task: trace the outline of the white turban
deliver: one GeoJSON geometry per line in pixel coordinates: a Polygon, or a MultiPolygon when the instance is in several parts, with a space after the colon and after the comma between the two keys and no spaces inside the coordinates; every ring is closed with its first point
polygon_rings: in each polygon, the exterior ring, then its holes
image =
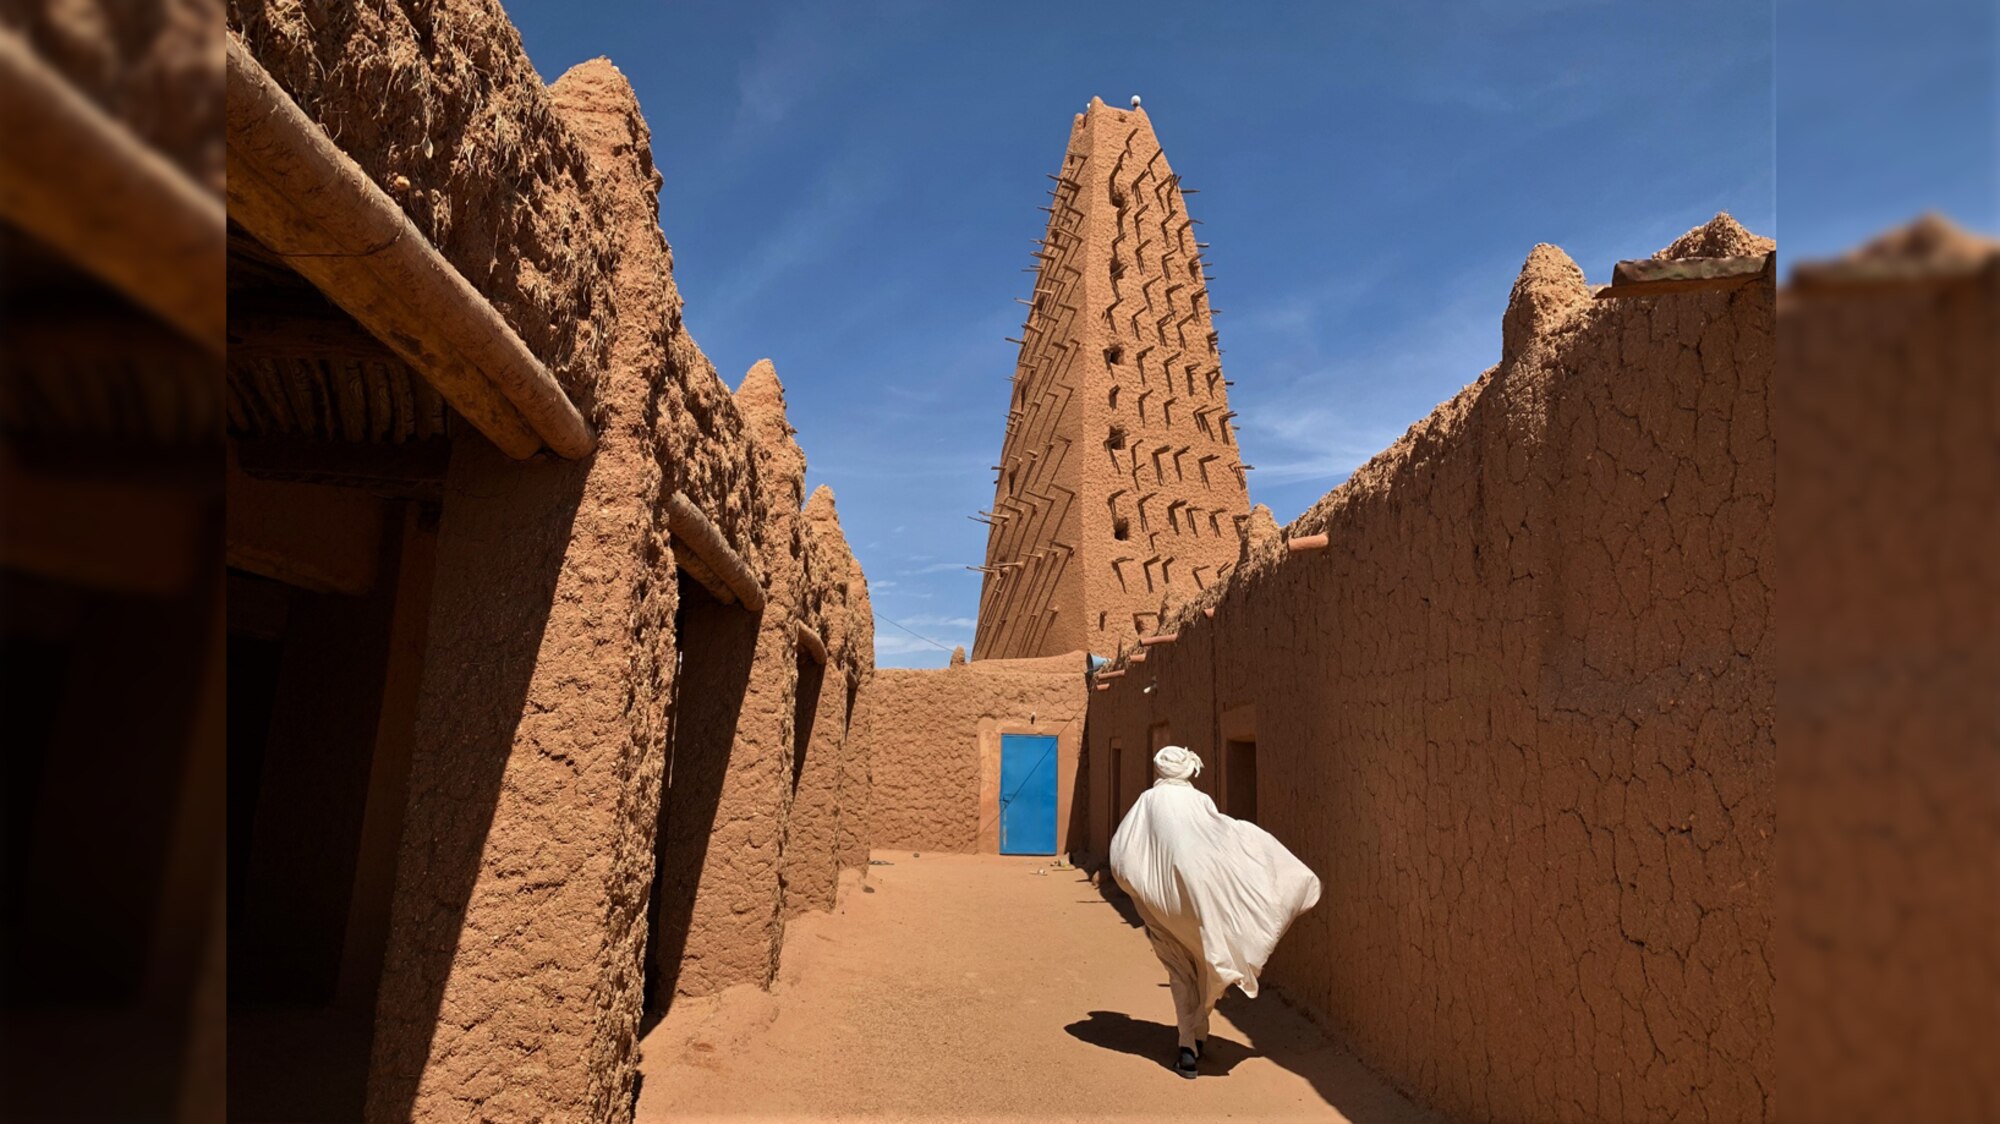
{"type": "Polygon", "coordinates": [[[1167,746],[1158,751],[1152,759],[1157,776],[1161,779],[1183,781],[1200,774],[1204,765],[1198,755],[1183,746],[1167,746]]]}

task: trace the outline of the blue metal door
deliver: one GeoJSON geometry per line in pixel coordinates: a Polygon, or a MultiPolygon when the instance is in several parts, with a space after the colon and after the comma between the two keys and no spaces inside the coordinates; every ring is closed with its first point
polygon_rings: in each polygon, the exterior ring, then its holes
{"type": "Polygon", "coordinates": [[[1000,831],[1001,854],[1051,855],[1056,852],[1056,808],[1057,740],[1055,736],[1006,734],[1001,738],[1000,831]]]}

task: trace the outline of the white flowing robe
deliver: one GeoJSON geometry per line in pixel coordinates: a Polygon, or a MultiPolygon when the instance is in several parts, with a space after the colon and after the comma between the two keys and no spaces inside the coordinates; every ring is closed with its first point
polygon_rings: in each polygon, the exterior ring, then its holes
{"type": "Polygon", "coordinates": [[[1109,858],[1113,876],[1135,902],[1155,951],[1168,970],[1178,1016],[1180,1045],[1189,1047],[1207,1036],[1209,1013],[1231,983],[1253,998],[1258,994],[1258,976],[1282,935],[1297,917],[1318,902],[1322,888],[1318,877],[1263,828],[1219,813],[1212,800],[1184,779],[1162,779],[1140,796],[1111,839],[1109,858]]]}

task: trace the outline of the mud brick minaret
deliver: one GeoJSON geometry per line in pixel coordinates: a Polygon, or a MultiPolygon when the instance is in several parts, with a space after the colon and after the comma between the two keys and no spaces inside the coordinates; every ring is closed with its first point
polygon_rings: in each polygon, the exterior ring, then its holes
{"type": "Polygon", "coordinates": [[[1185,601],[1226,573],[1239,557],[1238,524],[1249,512],[1246,482],[1232,428],[1196,227],[1144,111],[1114,109],[1095,99],[1076,120],[1051,196],[1047,234],[1034,253],[1037,264],[1006,423],[991,523],[973,658],[1043,657],[1081,649],[1108,656],[1158,628],[1162,606],[1185,601]]]}

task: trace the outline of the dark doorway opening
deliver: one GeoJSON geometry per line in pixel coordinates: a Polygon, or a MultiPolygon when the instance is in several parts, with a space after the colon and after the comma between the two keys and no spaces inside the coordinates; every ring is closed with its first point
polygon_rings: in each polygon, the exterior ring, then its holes
{"type": "Polygon", "coordinates": [[[1108,740],[1108,781],[1106,794],[1109,799],[1107,821],[1107,841],[1110,833],[1115,831],[1124,814],[1124,796],[1126,791],[1123,779],[1124,755],[1122,744],[1118,738],[1113,737],[1108,740]]]}
{"type": "Polygon", "coordinates": [[[725,603],[684,570],[678,573],[678,604],[675,617],[677,663],[669,725],[669,752],[657,834],[655,878],[651,898],[646,960],[646,1011],[649,1022],[668,1011],[678,985],[695,902],[750,677],[760,619],[737,602],[725,603]]]}
{"type": "Polygon", "coordinates": [[[1231,740],[1225,743],[1225,782],[1226,814],[1238,819],[1253,823],[1258,822],[1256,747],[1255,741],[1231,740]]]}
{"type": "Polygon", "coordinates": [[[177,838],[185,838],[187,815],[216,815],[194,770],[203,762],[200,721],[215,600],[206,592],[175,598],[100,587],[0,568],[0,699],[10,722],[0,742],[0,944],[7,952],[0,970],[0,1096],[8,1119],[149,1119],[170,1115],[186,1079],[181,1051],[155,1046],[162,1037],[186,1034],[189,992],[172,971],[188,941],[188,902],[173,895],[177,838]]]}
{"type": "MultiPolygon", "coordinates": [[[[366,587],[332,591],[268,575],[316,573],[315,560],[303,554],[257,554],[262,574],[232,567],[228,575],[227,733],[229,738],[227,808],[228,1094],[231,1119],[356,1120],[363,1110],[374,1019],[405,800],[428,602],[434,511],[385,500],[381,505],[381,560],[366,587]]],[[[288,485],[297,503],[310,505],[324,485],[288,485]]]]}
{"type": "Polygon", "coordinates": [[[795,696],[795,717],[791,775],[791,791],[796,795],[806,763],[824,681],[825,667],[814,659],[802,646],[797,657],[797,688],[795,696]]]}

